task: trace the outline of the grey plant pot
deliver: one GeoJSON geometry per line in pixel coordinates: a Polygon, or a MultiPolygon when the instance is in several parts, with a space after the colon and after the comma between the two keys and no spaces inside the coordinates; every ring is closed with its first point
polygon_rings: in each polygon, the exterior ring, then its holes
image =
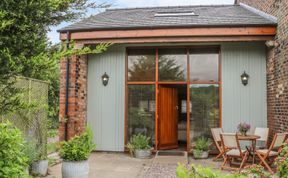
{"type": "Polygon", "coordinates": [[[196,152],[198,151],[193,150],[193,157],[196,159],[207,159],[209,156],[209,151],[202,151],[199,155],[199,153],[196,152]]]}
{"type": "Polygon", "coordinates": [[[151,158],[151,149],[137,149],[136,151],[135,149],[134,156],[137,158],[146,159],[151,158]]]}
{"type": "Polygon", "coordinates": [[[48,165],[48,160],[39,160],[34,162],[33,161],[31,170],[32,174],[33,174],[41,176],[45,176],[47,175],[48,165]]]}
{"type": "Polygon", "coordinates": [[[88,160],[84,160],[86,161],[63,161],[62,164],[62,177],[65,178],[88,178],[89,170],[89,165],[88,160]]]}

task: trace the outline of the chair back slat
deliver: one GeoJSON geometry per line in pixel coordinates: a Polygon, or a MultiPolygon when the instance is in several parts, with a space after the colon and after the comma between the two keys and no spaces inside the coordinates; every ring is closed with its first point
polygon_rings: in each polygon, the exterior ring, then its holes
{"type": "Polygon", "coordinates": [[[239,144],[238,142],[236,133],[222,133],[221,135],[223,143],[226,148],[238,148],[239,144]]]}
{"type": "Polygon", "coordinates": [[[275,148],[279,148],[283,144],[288,133],[279,133],[275,134],[273,141],[274,139],[274,143],[272,148],[274,149],[275,148]]]}
{"type": "Polygon", "coordinates": [[[221,141],[221,137],[220,134],[224,132],[223,131],[222,128],[211,128],[212,135],[215,142],[217,142],[221,141]]]}
{"type": "Polygon", "coordinates": [[[269,130],[269,128],[261,128],[257,127],[256,129],[255,127],[255,131],[254,134],[260,136],[260,138],[256,140],[261,141],[267,142],[268,138],[269,130]]]}

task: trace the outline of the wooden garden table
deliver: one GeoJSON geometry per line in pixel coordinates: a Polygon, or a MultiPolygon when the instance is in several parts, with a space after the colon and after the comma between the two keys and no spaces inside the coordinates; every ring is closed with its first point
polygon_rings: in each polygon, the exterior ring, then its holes
{"type": "MultiPolygon", "coordinates": [[[[238,139],[240,140],[247,141],[251,141],[252,145],[251,144],[252,148],[252,153],[253,151],[252,160],[253,165],[255,161],[256,143],[257,139],[258,139],[261,137],[257,135],[242,135],[238,134],[238,139]]],[[[247,151],[249,151],[248,149],[247,151]]]]}

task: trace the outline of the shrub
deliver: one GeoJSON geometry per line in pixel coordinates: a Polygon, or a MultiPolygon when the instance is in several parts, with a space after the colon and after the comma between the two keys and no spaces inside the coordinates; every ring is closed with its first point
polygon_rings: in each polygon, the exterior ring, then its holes
{"type": "Polygon", "coordinates": [[[145,136],[140,133],[136,134],[138,135],[133,135],[130,139],[129,143],[126,146],[129,150],[132,155],[134,151],[138,149],[150,149],[151,147],[149,143],[150,143],[150,137],[145,136]]]}
{"type": "Polygon", "coordinates": [[[248,177],[245,175],[235,173],[237,174],[233,174],[223,175],[218,171],[212,170],[211,168],[207,167],[203,167],[200,165],[196,167],[195,165],[191,165],[190,169],[189,169],[182,164],[178,164],[177,168],[176,169],[176,174],[178,178],[244,178],[248,177]]]}
{"type": "Polygon", "coordinates": [[[280,178],[288,177],[288,143],[285,143],[283,146],[283,147],[280,153],[277,158],[276,157],[275,163],[277,166],[278,173],[280,178]]]}
{"type": "Polygon", "coordinates": [[[28,165],[27,164],[27,157],[25,156],[24,149],[24,140],[20,131],[20,130],[15,127],[9,122],[3,122],[5,123],[0,123],[0,177],[6,178],[20,177],[24,177],[25,175],[25,170],[28,165]]]}
{"type": "Polygon", "coordinates": [[[195,142],[194,150],[195,149],[204,151],[208,151],[209,147],[211,144],[211,140],[208,138],[203,137],[199,137],[195,142]]]}
{"type": "Polygon", "coordinates": [[[60,152],[60,156],[66,161],[80,161],[87,160],[90,154],[96,147],[95,143],[94,145],[93,142],[93,135],[92,131],[90,127],[87,127],[85,131],[80,136],[76,136],[70,140],[66,142],[61,142],[60,152]]]}
{"type": "Polygon", "coordinates": [[[24,147],[25,145],[24,149],[24,153],[27,157],[27,163],[30,167],[32,164],[32,163],[38,159],[40,153],[39,152],[37,149],[36,143],[38,143],[34,140],[32,139],[30,140],[25,142],[24,147]]]}

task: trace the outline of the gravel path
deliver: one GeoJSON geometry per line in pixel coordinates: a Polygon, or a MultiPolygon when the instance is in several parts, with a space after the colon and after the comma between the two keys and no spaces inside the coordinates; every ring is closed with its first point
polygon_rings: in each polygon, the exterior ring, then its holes
{"type": "Polygon", "coordinates": [[[146,166],[143,171],[139,177],[144,178],[164,178],[162,177],[169,178],[177,178],[176,173],[176,169],[177,165],[173,164],[174,165],[164,164],[166,165],[161,164],[157,164],[153,163],[151,164],[146,166]]]}

